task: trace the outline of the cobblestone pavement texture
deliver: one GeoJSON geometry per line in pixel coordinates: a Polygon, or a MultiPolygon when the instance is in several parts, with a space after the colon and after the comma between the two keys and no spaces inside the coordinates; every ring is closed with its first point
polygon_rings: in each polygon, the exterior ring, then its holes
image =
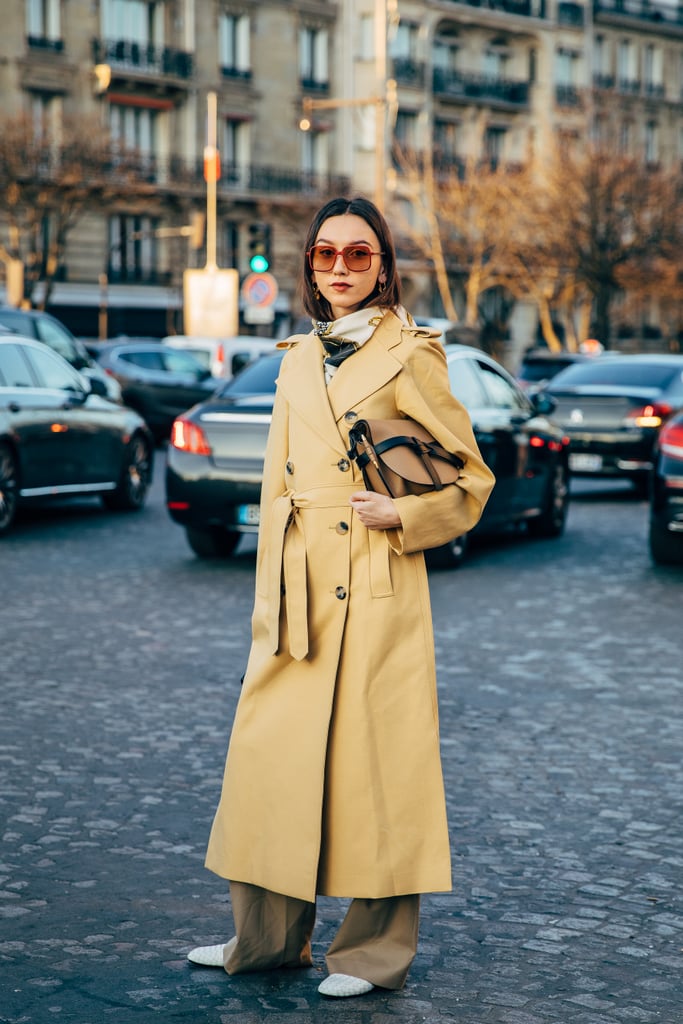
{"type": "Polygon", "coordinates": [[[351,1024],[658,1024],[679,1024],[683,1016],[683,713],[681,709],[681,571],[653,568],[646,550],[646,505],[624,492],[589,494],[574,500],[566,535],[561,541],[502,543],[477,548],[461,571],[431,573],[439,675],[443,751],[453,843],[454,893],[424,898],[419,952],[404,991],[335,1002],[317,995],[325,949],[343,909],[335,900],[321,900],[312,969],[228,978],[222,971],[191,968],[184,958],[191,946],[229,938],[229,900],[223,882],[203,869],[205,843],[218,795],[227,738],[248,646],[254,555],[247,550],[226,566],[195,560],[163,508],[159,464],[152,503],[140,516],[115,516],[86,503],[29,518],[0,546],[2,686],[0,789],[2,840],[0,872],[0,1020],[6,1024],[133,1024],[157,1020],[215,1024],[299,1024],[322,1020],[351,1024]]]}

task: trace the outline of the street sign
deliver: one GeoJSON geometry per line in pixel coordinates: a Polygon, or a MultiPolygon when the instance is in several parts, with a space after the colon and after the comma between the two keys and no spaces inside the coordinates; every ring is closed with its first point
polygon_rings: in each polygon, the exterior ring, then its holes
{"type": "Polygon", "coordinates": [[[274,322],[275,316],[273,305],[267,306],[247,305],[243,312],[243,318],[245,323],[254,324],[268,324],[274,322]]]}
{"type": "Polygon", "coordinates": [[[279,289],[276,280],[272,274],[266,273],[249,273],[242,283],[241,294],[247,306],[264,307],[269,307],[273,305],[277,297],[279,289]]]}
{"type": "Polygon", "coordinates": [[[238,334],[238,293],[239,281],[237,269],[208,269],[188,269],[184,271],[183,279],[184,291],[184,333],[190,335],[218,338],[234,336],[238,334]]]}

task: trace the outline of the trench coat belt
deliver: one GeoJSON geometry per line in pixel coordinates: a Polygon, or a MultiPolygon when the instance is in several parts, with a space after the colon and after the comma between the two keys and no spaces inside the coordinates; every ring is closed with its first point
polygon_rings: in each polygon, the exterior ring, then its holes
{"type": "MultiPolygon", "coordinates": [[[[279,650],[279,620],[284,581],[284,592],[290,654],[296,660],[303,660],[308,654],[308,622],[306,569],[307,561],[305,540],[301,521],[297,513],[299,509],[340,507],[349,511],[349,497],[358,487],[357,483],[350,486],[321,487],[300,492],[288,491],[274,501],[271,513],[268,560],[268,592],[271,597],[268,616],[268,631],[271,651],[274,655],[279,650]]],[[[369,552],[370,590],[373,597],[386,597],[393,595],[389,559],[390,549],[386,533],[382,530],[367,530],[369,552]]]]}

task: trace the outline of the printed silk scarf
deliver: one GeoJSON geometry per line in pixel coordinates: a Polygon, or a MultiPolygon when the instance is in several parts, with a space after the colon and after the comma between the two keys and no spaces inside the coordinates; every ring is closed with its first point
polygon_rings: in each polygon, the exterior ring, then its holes
{"type": "MultiPolygon", "coordinates": [[[[343,361],[349,357],[368,341],[388,310],[375,306],[371,306],[351,313],[331,322],[313,321],[313,333],[319,337],[326,354],[324,361],[325,379],[328,384],[343,361]]],[[[394,311],[407,326],[412,324],[412,317],[401,307],[397,307],[394,311]]]]}

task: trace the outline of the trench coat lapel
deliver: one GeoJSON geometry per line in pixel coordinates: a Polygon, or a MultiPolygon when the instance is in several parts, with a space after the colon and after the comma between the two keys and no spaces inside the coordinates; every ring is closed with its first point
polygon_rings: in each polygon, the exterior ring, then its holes
{"type": "Polygon", "coordinates": [[[338,421],[347,413],[381,388],[401,370],[403,364],[389,351],[401,341],[401,322],[393,313],[388,312],[370,339],[352,356],[340,366],[328,387],[328,396],[334,418],[338,421]]]}
{"type": "Polygon", "coordinates": [[[334,450],[342,454],[346,454],[346,447],[333,417],[324,377],[322,352],[319,337],[312,335],[305,335],[292,348],[283,363],[278,380],[278,386],[290,405],[300,418],[334,450]]]}

